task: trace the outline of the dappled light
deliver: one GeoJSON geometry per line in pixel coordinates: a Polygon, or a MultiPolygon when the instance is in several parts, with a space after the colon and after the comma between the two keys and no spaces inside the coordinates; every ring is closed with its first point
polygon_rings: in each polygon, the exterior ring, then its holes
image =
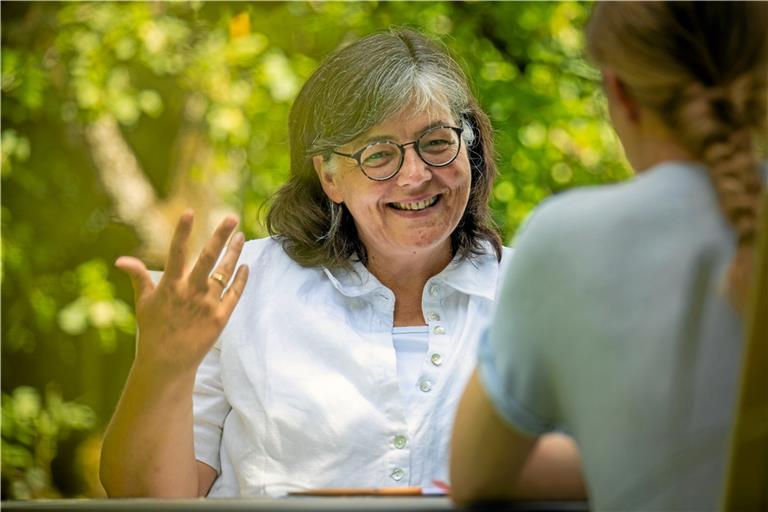
{"type": "Polygon", "coordinates": [[[443,41],[465,70],[494,126],[499,173],[490,203],[507,245],[534,206],[546,197],[578,185],[612,182],[628,177],[628,168],[607,119],[598,73],[583,58],[583,31],[590,5],[573,2],[423,2],[297,2],[239,3],[217,2],[23,2],[2,4],[2,494],[11,499],[101,496],[97,467],[101,436],[117,400],[134,354],[133,297],[128,279],[112,266],[119,255],[137,255],[155,269],[162,269],[174,224],[186,207],[195,209],[192,255],[227,213],[237,213],[247,238],[265,236],[263,206],[289,174],[288,111],[301,86],[326,54],[371,32],[397,25],[414,26],[443,41]]]}

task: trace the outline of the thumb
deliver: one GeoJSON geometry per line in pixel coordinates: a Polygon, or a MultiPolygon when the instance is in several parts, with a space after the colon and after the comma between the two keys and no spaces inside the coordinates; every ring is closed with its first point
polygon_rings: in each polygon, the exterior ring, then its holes
{"type": "Polygon", "coordinates": [[[115,267],[124,272],[129,276],[134,291],[135,301],[137,304],[139,299],[152,291],[155,286],[145,265],[142,261],[135,257],[121,256],[115,262],[115,267]]]}

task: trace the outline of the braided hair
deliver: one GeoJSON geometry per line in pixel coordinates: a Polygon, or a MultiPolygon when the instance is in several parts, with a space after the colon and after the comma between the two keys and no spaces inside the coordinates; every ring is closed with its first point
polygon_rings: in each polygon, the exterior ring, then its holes
{"type": "Polygon", "coordinates": [[[638,103],[655,112],[689,153],[707,165],[711,183],[717,197],[720,211],[735,233],[737,249],[729,268],[727,283],[728,296],[737,309],[743,311],[751,278],[760,196],[764,183],[759,171],[758,149],[765,144],[767,124],[766,97],[768,89],[768,3],[758,2],[597,2],[587,29],[587,51],[597,66],[611,68],[625,84],[629,92],[638,103]]]}

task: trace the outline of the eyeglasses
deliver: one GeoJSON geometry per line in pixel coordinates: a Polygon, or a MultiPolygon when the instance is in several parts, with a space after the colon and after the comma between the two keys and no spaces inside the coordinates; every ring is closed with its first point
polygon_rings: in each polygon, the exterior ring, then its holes
{"type": "Polygon", "coordinates": [[[397,174],[400,170],[404,161],[406,147],[412,145],[422,161],[431,167],[444,167],[452,163],[456,158],[460,150],[462,128],[447,126],[436,126],[423,133],[417,140],[401,144],[391,141],[374,142],[351,154],[332,151],[332,153],[354,159],[358,164],[362,172],[371,180],[380,181],[388,180],[397,174]]]}

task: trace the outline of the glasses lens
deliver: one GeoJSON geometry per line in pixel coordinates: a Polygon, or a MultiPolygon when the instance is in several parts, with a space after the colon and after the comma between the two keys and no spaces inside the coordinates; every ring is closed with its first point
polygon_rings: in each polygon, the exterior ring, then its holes
{"type": "Polygon", "coordinates": [[[400,161],[401,154],[399,149],[396,145],[388,143],[378,143],[368,146],[362,153],[360,159],[363,169],[368,176],[375,179],[380,179],[389,177],[397,171],[400,161]]]}
{"type": "Polygon", "coordinates": [[[458,152],[460,147],[458,134],[453,129],[446,127],[439,127],[428,131],[421,136],[418,141],[419,147],[419,151],[423,159],[429,164],[438,166],[447,164],[455,158],[458,152]]]}

